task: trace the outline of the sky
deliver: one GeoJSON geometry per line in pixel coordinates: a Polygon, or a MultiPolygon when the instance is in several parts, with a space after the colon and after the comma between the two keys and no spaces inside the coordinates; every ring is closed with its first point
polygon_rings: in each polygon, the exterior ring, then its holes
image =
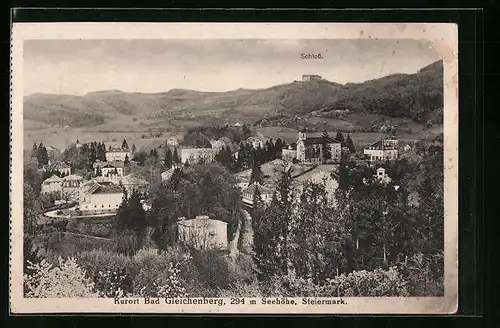
{"type": "Polygon", "coordinates": [[[351,40],[339,39],[317,40],[215,40],[26,40],[23,47],[24,63],[23,75],[24,94],[43,93],[83,95],[89,92],[108,90],[151,93],[168,91],[172,89],[188,89],[202,91],[226,91],[238,89],[260,89],[301,79],[302,74],[317,74],[328,80],[339,83],[357,83],[396,73],[415,73],[421,68],[441,59],[428,41],[410,40],[351,40]],[[301,59],[303,53],[321,53],[323,60],[301,59]]]}

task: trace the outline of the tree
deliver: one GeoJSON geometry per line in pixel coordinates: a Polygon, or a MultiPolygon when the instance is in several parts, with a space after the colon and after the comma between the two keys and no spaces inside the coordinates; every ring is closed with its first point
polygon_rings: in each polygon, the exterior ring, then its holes
{"type": "Polygon", "coordinates": [[[341,142],[343,148],[345,146],[345,142],[344,137],[341,131],[338,131],[336,137],[337,140],[341,142]]]}
{"type": "Polygon", "coordinates": [[[283,274],[287,274],[289,270],[289,260],[290,262],[289,253],[290,249],[289,247],[291,223],[292,201],[293,196],[292,189],[292,179],[290,170],[286,169],[281,176],[276,187],[276,193],[270,206],[272,209],[271,214],[274,210],[274,227],[279,233],[279,251],[281,259],[281,264],[279,269],[283,274]]]}
{"type": "Polygon", "coordinates": [[[35,142],[32,148],[31,155],[31,157],[35,157],[35,158],[37,157],[37,153],[38,147],[36,143],[35,142]]]}
{"type": "Polygon", "coordinates": [[[272,205],[266,208],[264,213],[260,214],[260,206],[256,196],[254,195],[254,201],[256,200],[257,205],[256,210],[252,218],[252,225],[254,232],[253,244],[254,258],[257,269],[257,277],[260,282],[268,282],[275,276],[279,276],[283,271],[283,259],[280,252],[281,242],[281,232],[275,225],[275,220],[279,215],[279,209],[276,205],[276,201],[274,198],[272,205]]]}
{"type": "Polygon", "coordinates": [[[132,154],[134,154],[136,151],[136,147],[135,143],[133,143],[131,149],[132,154]]]}
{"type": "Polygon", "coordinates": [[[117,211],[115,219],[115,230],[117,234],[126,231],[130,231],[134,232],[140,243],[144,235],[145,230],[146,226],[146,213],[142,205],[140,195],[137,190],[133,190],[129,198],[126,192],[125,192],[120,206],[117,211]]]}
{"type": "Polygon", "coordinates": [[[48,165],[49,159],[48,153],[46,147],[42,144],[44,143],[40,143],[37,149],[36,158],[37,156],[38,163],[38,167],[41,168],[44,166],[48,165]]]}
{"type": "Polygon", "coordinates": [[[328,160],[330,160],[332,156],[331,154],[330,143],[330,138],[326,130],[323,131],[322,140],[322,153],[323,157],[322,160],[325,164],[328,160]]]}
{"type": "Polygon", "coordinates": [[[37,225],[38,216],[42,209],[42,204],[38,196],[38,194],[28,182],[24,182],[23,189],[23,224],[24,234],[31,235],[33,234],[37,225]]]}
{"type": "MultiPolygon", "coordinates": [[[[197,215],[208,215],[228,223],[230,233],[239,219],[241,206],[241,194],[231,173],[224,167],[216,162],[203,165],[192,164],[190,170],[175,170],[170,180],[158,186],[151,195],[152,202],[151,209],[151,221],[156,222],[157,233],[161,235],[167,233],[169,227],[181,217],[192,218],[197,215]]],[[[160,245],[166,244],[159,240],[155,240],[160,245]]]]}
{"type": "Polygon", "coordinates": [[[128,145],[126,140],[124,139],[122,143],[122,146],[120,146],[124,149],[129,149],[128,145]]]}
{"type": "Polygon", "coordinates": [[[254,160],[253,163],[252,169],[249,182],[250,185],[254,183],[255,182],[262,184],[263,177],[263,173],[260,164],[258,164],[257,160],[254,160]]]}
{"type": "Polygon", "coordinates": [[[171,168],[173,163],[172,150],[171,152],[170,148],[166,148],[165,154],[164,165],[165,169],[167,169],[167,170],[171,168]]]}
{"type": "Polygon", "coordinates": [[[181,160],[178,154],[177,148],[174,148],[173,154],[172,157],[172,162],[178,164],[182,163],[181,162],[181,160]]]}
{"type": "Polygon", "coordinates": [[[353,141],[350,135],[348,135],[345,141],[345,144],[346,146],[349,150],[351,154],[355,153],[356,151],[353,141]]]}
{"type": "Polygon", "coordinates": [[[44,260],[36,263],[29,263],[28,267],[32,273],[24,275],[25,296],[29,298],[56,298],[60,297],[73,298],[92,298],[98,296],[94,289],[94,285],[91,279],[86,277],[86,272],[78,266],[74,258],[63,259],[59,257],[59,262],[57,266],[53,266],[44,260]]]}
{"type": "Polygon", "coordinates": [[[234,163],[230,148],[225,146],[220,150],[220,152],[215,156],[215,160],[217,161],[229,169],[232,170],[234,166],[234,163]]]}

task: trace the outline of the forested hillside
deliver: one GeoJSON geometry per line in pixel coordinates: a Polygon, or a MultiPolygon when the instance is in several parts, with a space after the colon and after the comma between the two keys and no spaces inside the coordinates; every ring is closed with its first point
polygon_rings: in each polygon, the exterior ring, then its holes
{"type": "Polygon", "coordinates": [[[307,115],[312,112],[319,116],[332,117],[336,111],[349,109],[350,113],[360,112],[412,119],[418,122],[423,122],[431,118],[439,123],[443,105],[443,69],[442,60],[424,68],[414,74],[396,74],[361,83],[344,85],[324,80],[303,82],[299,81],[258,90],[239,89],[227,92],[202,92],[189,90],[175,89],[168,92],[151,94],[139,93],[130,93],[114,90],[89,93],[83,96],[36,94],[24,97],[24,117],[30,121],[55,126],[67,126],[77,127],[101,125],[118,119],[133,123],[140,119],[190,119],[201,116],[219,115],[225,119],[250,117],[255,121],[270,116],[293,117],[297,115],[307,115]]]}

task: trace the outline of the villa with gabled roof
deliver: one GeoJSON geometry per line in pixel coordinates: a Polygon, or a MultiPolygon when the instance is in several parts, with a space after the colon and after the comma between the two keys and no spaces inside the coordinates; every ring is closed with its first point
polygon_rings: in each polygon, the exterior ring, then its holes
{"type": "Polygon", "coordinates": [[[390,137],[385,139],[377,141],[364,149],[364,153],[370,161],[377,161],[394,160],[398,158],[398,138],[390,137]]]}
{"type": "Polygon", "coordinates": [[[102,213],[111,213],[116,212],[122,201],[124,193],[122,187],[111,182],[90,180],[82,185],[80,188],[79,201],[79,208],[81,212],[102,213]]]}

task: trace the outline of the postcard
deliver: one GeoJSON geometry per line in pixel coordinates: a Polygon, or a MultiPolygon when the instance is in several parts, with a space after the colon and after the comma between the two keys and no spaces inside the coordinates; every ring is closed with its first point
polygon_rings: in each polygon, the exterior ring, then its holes
{"type": "Polygon", "coordinates": [[[458,304],[458,33],[456,24],[437,23],[108,23],[13,23],[11,45],[10,285],[10,311],[17,314],[27,313],[334,314],[448,314],[456,312],[458,304]]]}

